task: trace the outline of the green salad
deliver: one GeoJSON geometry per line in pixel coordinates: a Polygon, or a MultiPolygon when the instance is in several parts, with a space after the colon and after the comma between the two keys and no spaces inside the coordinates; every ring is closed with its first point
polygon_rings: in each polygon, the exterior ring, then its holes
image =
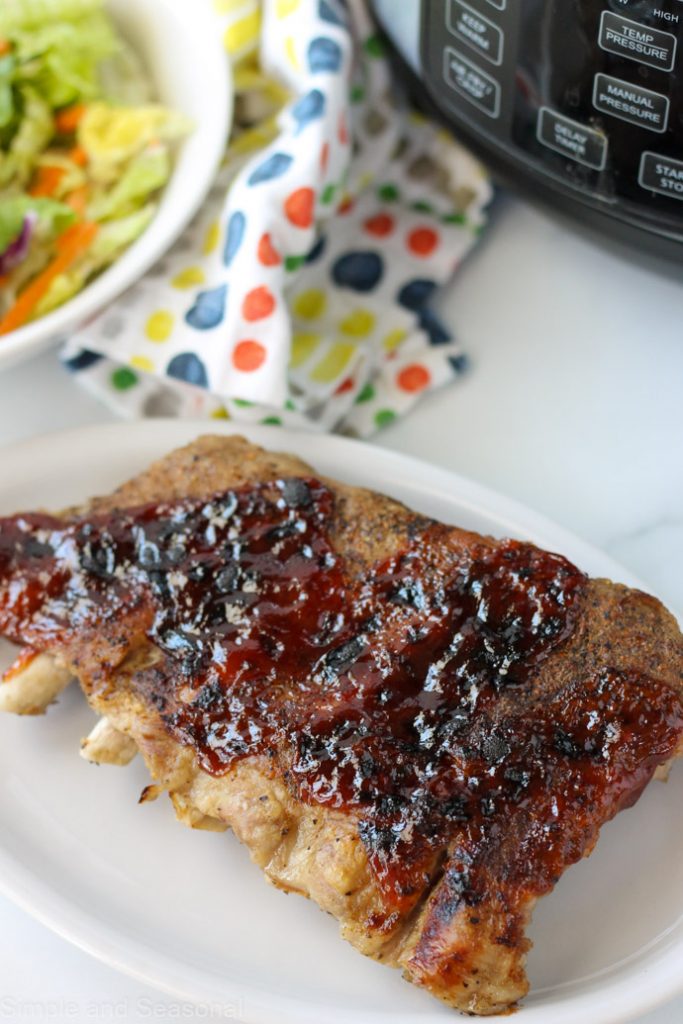
{"type": "Polygon", "coordinates": [[[173,143],[188,132],[190,125],[185,117],[150,101],[149,83],[135,54],[117,33],[100,0],[0,0],[0,336],[50,311],[78,293],[96,275],[113,262],[143,232],[155,214],[157,196],[170,177],[173,143]]]}

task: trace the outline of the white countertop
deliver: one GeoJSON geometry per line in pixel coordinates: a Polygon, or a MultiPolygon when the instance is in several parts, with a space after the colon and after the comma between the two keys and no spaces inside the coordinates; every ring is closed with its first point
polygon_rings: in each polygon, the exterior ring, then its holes
{"type": "MultiPolygon", "coordinates": [[[[492,229],[443,302],[444,318],[456,329],[472,358],[471,372],[457,384],[426,400],[411,416],[378,435],[377,443],[448,467],[529,504],[611,554],[639,576],[674,610],[683,610],[683,284],[608,253],[519,202],[509,200],[499,206],[492,229]]],[[[0,1017],[20,1021],[141,1020],[190,1017],[191,1008],[111,970],[55,936],[0,897],[0,1017]]],[[[0,444],[65,428],[110,420],[113,416],[77,387],[50,353],[0,375],[0,444]]],[[[681,1024],[683,999],[642,1019],[640,1024],[681,1024]]],[[[211,1007],[205,1007],[201,1017],[211,1019],[211,1007]]]]}

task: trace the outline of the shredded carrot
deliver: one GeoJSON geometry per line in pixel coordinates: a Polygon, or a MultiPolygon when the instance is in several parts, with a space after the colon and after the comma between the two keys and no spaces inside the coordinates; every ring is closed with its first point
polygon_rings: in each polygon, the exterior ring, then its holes
{"type": "Polygon", "coordinates": [[[74,163],[81,167],[85,167],[88,162],[88,156],[86,150],[80,145],[75,146],[69,151],[68,156],[74,163]]]}
{"type": "Polygon", "coordinates": [[[11,52],[12,46],[11,42],[8,39],[0,37],[0,57],[5,55],[11,52]]]}
{"type": "Polygon", "coordinates": [[[54,196],[65,173],[64,169],[60,167],[46,165],[38,168],[36,173],[28,190],[29,194],[35,197],[50,197],[54,196]]]}
{"type": "Polygon", "coordinates": [[[85,215],[89,194],[87,186],[83,185],[71,191],[66,198],[66,204],[80,216],[82,217],[85,215]]]}
{"type": "Polygon", "coordinates": [[[99,228],[95,223],[82,221],[73,225],[64,232],[57,242],[57,254],[50,264],[23,290],[14,304],[0,321],[0,335],[7,334],[25,324],[39,302],[48,290],[53,280],[68,269],[72,264],[91,244],[99,228]]]}
{"type": "Polygon", "coordinates": [[[77,130],[79,123],[83,116],[87,107],[83,104],[74,104],[59,110],[55,116],[55,124],[57,131],[61,134],[73,134],[77,130]]]}

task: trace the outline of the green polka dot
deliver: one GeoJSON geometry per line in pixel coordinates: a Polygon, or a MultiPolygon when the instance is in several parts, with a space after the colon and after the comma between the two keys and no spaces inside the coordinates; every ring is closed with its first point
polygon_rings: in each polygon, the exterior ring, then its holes
{"type": "Polygon", "coordinates": [[[399,189],[393,183],[387,183],[382,185],[378,189],[378,195],[380,199],[390,202],[397,201],[400,197],[399,189]]]}
{"type": "Polygon", "coordinates": [[[433,214],[434,212],[432,205],[425,201],[421,200],[413,203],[412,208],[414,211],[429,214],[433,214]]]}
{"type": "Polygon", "coordinates": [[[320,197],[323,204],[330,204],[334,199],[336,193],[337,187],[335,184],[328,184],[323,190],[320,197]]]}
{"type": "Polygon", "coordinates": [[[451,213],[442,217],[443,223],[452,224],[462,224],[465,222],[465,218],[464,214],[460,213],[451,213]]]}
{"type": "Polygon", "coordinates": [[[287,399],[285,403],[285,408],[290,411],[297,411],[297,407],[292,399],[287,399]]]}
{"type": "Polygon", "coordinates": [[[127,367],[120,367],[112,372],[111,377],[111,382],[114,388],[121,391],[127,390],[135,385],[138,381],[138,376],[134,371],[127,367]]]}
{"type": "Polygon", "coordinates": [[[380,57],[384,55],[385,49],[382,38],[378,35],[374,35],[365,40],[364,47],[365,51],[372,57],[380,57]]]}
{"type": "Polygon", "coordinates": [[[374,419],[375,424],[379,429],[387,426],[395,420],[397,416],[396,412],[390,409],[381,409],[375,414],[374,419]]]}
{"type": "Polygon", "coordinates": [[[361,85],[356,85],[352,87],[350,94],[350,98],[352,103],[357,103],[362,102],[365,96],[365,90],[361,85]]]}
{"type": "Polygon", "coordinates": [[[371,400],[375,397],[375,389],[372,384],[366,383],[356,398],[356,404],[367,402],[371,400]]]}
{"type": "Polygon", "coordinates": [[[264,425],[282,425],[282,420],[277,416],[267,416],[260,420],[260,423],[264,425]]]}
{"type": "Polygon", "coordinates": [[[238,398],[233,399],[234,404],[238,407],[245,408],[249,408],[254,404],[251,401],[238,398]]]}
{"type": "Polygon", "coordinates": [[[286,256],[284,262],[285,271],[294,271],[304,264],[305,260],[305,256],[286,256]]]}

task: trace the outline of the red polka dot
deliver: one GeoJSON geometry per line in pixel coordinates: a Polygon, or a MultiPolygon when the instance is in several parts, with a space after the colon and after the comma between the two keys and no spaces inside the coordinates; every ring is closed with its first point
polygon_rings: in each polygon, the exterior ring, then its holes
{"type": "Polygon", "coordinates": [[[342,112],[339,117],[338,128],[338,137],[341,144],[346,145],[349,140],[348,129],[346,119],[342,112]]]}
{"type": "Polygon", "coordinates": [[[439,240],[439,236],[437,232],[431,228],[427,227],[421,227],[413,230],[409,233],[407,241],[408,247],[415,256],[425,257],[431,254],[438,244],[439,240]]]}
{"type": "Polygon", "coordinates": [[[281,256],[272,244],[270,233],[264,233],[261,237],[258,244],[257,253],[259,261],[266,266],[271,266],[278,265],[281,261],[281,256]]]}
{"type": "Polygon", "coordinates": [[[240,341],[235,347],[232,354],[232,361],[235,368],[241,371],[246,372],[254,371],[260,368],[266,359],[266,348],[259,342],[252,339],[240,341]]]}
{"type": "Polygon", "coordinates": [[[405,367],[397,374],[397,384],[402,390],[413,393],[420,391],[428,386],[431,379],[429,371],[423,365],[415,363],[405,367]]]}
{"type": "Polygon", "coordinates": [[[337,208],[337,212],[341,215],[343,215],[349,212],[353,209],[354,205],[354,201],[350,196],[346,196],[340,203],[337,208]]]}
{"type": "Polygon", "coordinates": [[[291,193],[287,198],[284,205],[285,213],[288,219],[294,226],[302,228],[308,227],[312,224],[315,199],[315,194],[312,188],[308,187],[302,187],[291,193]]]}
{"type": "Polygon", "coordinates": [[[242,308],[243,317],[248,321],[254,321],[270,316],[275,307],[275,298],[268,288],[264,286],[260,286],[248,292],[243,301],[242,308]]]}
{"type": "Polygon", "coordinates": [[[385,213],[380,213],[367,219],[364,223],[364,227],[366,231],[378,237],[384,237],[390,234],[394,229],[394,221],[392,217],[385,213]]]}
{"type": "Polygon", "coordinates": [[[334,393],[338,395],[346,393],[352,390],[355,386],[355,382],[353,378],[349,377],[341,382],[336,389],[334,393]]]}
{"type": "Polygon", "coordinates": [[[320,163],[321,169],[325,172],[327,168],[329,160],[329,143],[325,142],[322,147],[321,152],[320,159],[320,163]]]}

